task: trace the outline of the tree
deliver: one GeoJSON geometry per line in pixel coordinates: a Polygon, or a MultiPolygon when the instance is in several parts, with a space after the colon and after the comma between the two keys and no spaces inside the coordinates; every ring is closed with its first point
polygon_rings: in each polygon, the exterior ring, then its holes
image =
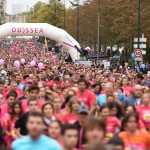
{"type": "Polygon", "coordinates": [[[47,3],[40,2],[36,3],[29,13],[27,18],[27,22],[34,23],[48,23],[58,27],[63,28],[63,21],[64,13],[61,12],[63,11],[61,11],[63,7],[64,7],[62,3],[60,3],[58,2],[55,6],[55,0],[50,0],[50,5],[46,4],[47,3]]]}

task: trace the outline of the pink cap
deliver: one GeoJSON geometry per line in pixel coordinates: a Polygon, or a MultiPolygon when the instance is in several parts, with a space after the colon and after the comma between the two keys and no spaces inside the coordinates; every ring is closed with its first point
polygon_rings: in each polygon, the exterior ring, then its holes
{"type": "Polygon", "coordinates": [[[29,79],[28,81],[27,79],[27,83],[31,83],[34,84],[33,80],[29,79]]]}

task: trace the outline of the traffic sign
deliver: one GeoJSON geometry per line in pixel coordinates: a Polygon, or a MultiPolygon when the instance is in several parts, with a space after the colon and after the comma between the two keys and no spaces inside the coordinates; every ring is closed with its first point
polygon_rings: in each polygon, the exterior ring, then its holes
{"type": "MultiPolygon", "coordinates": [[[[142,38],[139,38],[139,42],[142,43],[146,43],[147,42],[147,38],[144,37],[144,34],[142,34],[142,38]]],[[[134,38],[134,42],[137,43],[138,43],[138,38],[134,38]]]]}
{"type": "MultiPolygon", "coordinates": [[[[141,44],[140,43],[139,48],[144,49],[146,48],[146,44],[141,44]]],[[[138,44],[134,44],[134,48],[138,48],[138,44]]]]}
{"type": "Polygon", "coordinates": [[[142,54],[145,55],[146,53],[146,51],[142,50],[142,54]]]}
{"type": "Polygon", "coordinates": [[[142,56],[142,50],[141,49],[138,49],[134,50],[135,59],[136,58],[141,58],[142,56]]]}
{"type": "MultiPolygon", "coordinates": [[[[141,43],[146,43],[147,42],[147,38],[140,38],[139,41],[141,43]]],[[[138,43],[138,38],[134,38],[134,42],[137,43],[138,43]]]]}

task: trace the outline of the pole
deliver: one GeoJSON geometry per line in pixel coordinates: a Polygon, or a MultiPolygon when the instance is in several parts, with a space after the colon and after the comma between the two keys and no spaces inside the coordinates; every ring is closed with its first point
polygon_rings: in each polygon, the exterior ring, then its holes
{"type": "Polygon", "coordinates": [[[55,11],[55,27],[57,24],[56,18],[57,19],[56,15],[57,7],[56,9],[57,5],[55,0],[55,9],[54,7],[55,11]]]}
{"type": "Polygon", "coordinates": [[[66,0],[64,0],[64,31],[66,28],[66,9],[65,4],[66,6],[66,0]]]}
{"type": "Polygon", "coordinates": [[[141,3],[141,0],[138,0],[138,50],[140,47],[140,29],[141,31],[140,22],[141,21],[140,18],[141,20],[140,16],[141,18],[140,14],[141,16],[140,11],[141,7],[140,9],[141,5],[140,7],[141,3]]]}
{"type": "Polygon", "coordinates": [[[100,0],[98,0],[98,44],[97,57],[97,66],[99,63],[99,54],[101,46],[100,45],[100,0]]]}
{"type": "Polygon", "coordinates": [[[77,40],[79,43],[79,0],[77,0],[77,40]]]}

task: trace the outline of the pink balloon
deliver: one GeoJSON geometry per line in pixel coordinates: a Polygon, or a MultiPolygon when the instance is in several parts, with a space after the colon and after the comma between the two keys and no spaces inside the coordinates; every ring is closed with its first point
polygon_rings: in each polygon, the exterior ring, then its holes
{"type": "Polygon", "coordinates": [[[30,63],[31,68],[32,67],[36,66],[36,63],[33,59],[30,63]]]}
{"type": "Polygon", "coordinates": [[[39,63],[38,66],[38,67],[41,71],[44,67],[43,63],[39,63]]]}
{"type": "Polygon", "coordinates": [[[20,60],[21,64],[24,64],[25,63],[25,59],[23,58],[20,60]]]}
{"type": "Polygon", "coordinates": [[[20,63],[17,59],[14,63],[14,65],[18,70],[20,67],[20,63]]]}
{"type": "Polygon", "coordinates": [[[2,59],[0,59],[0,65],[1,67],[4,63],[4,60],[2,59]]]}

